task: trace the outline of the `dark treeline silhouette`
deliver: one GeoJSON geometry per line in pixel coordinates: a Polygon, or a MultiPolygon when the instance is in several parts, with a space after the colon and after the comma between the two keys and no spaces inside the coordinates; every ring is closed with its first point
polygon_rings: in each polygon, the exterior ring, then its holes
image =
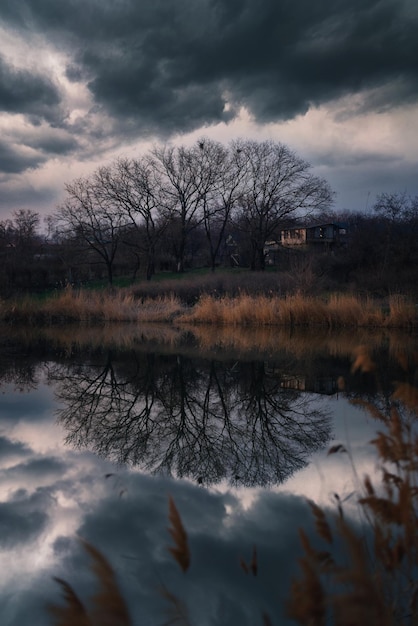
{"type": "Polygon", "coordinates": [[[53,215],[47,216],[42,234],[40,214],[30,210],[14,211],[10,219],[0,222],[0,283],[3,295],[20,291],[32,291],[102,279],[112,284],[118,276],[151,278],[157,272],[172,271],[181,273],[193,268],[237,267],[263,271],[270,262],[275,270],[291,276],[291,281],[281,280],[282,284],[301,291],[345,287],[386,293],[398,289],[412,289],[417,283],[418,237],[418,198],[412,198],[403,193],[381,194],[368,214],[332,210],[333,193],[326,181],[313,175],[309,164],[284,145],[273,141],[236,140],[226,145],[204,138],[189,147],[163,145],[136,159],[121,159],[97,169],[91,176],[78,179],[66,185],[66,198],[53,215]],[[314,223],[343,223],[347,233],[342,246],[281,246],[280,235],[283,228],[314,223]],[[274,261],[267,251],[276,242],[274,261]]]}

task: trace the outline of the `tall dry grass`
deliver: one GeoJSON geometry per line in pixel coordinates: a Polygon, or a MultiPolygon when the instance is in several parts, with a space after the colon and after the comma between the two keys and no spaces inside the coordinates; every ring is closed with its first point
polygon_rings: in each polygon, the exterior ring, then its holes
{"type": "Polygon", "coordinates": [[[389,313],[386,319],[386,325],[393,327],[407,327],[415,325],[415,321],[417,313],[416,305],[415,305],[404,296],[400,295],[391,295],[389,299],[389,313]]]}
{"type": "Polygon", "coordinates": [[[27,298],[13,303],[4,303],[1,310],[2,318],[8,322],[23,322],[35,324],[39,323],[48,324],[68,322],[72,321],[93,323],[102,322],[169,322],[185,310],[185,306],[174,296],[162,296],[144,301],[139,300],[128,290],[123,289],[99,292],[83,290],[74,290],[69,288],[44,301],[39,301],[27,298]]]}
{"type": "Polygon", "coordinates": [[[53,324],[67,321],[96,322],[172,322],[196,324],[200,323],[235,326],[292,326],[339,328],[346,327],[387,327],[412,328],[418,326],[417,307],[403,296],[392,296],[387,303],[348,294],[334,294],[327,299],[298,293],[285,296],[241,293],[233,296],[227,295],[220,296],[208,294],[202,294],[194,305],[188,306],[172,293],[151,298],[138,298],[133,289],[121,289],[101,292],[67,289],[43,302],[28,298],[15,302],[0,302],[0,317],[10,323],[16,322],[53,324]]]}
{"type": "Polygon", "coordinates": [[[353,327],[412,327],[418,325],[417,313],[414,305],[403,298],[390,298],[389,311],[385,311],[381,304],[368,298],[360,298],[354,295],[338,294],[333,295],[327,300],[317,297],[295,294],[283,297],[273,296],[253,296],[244,294],[234,298],[227,296],[219,298],[209,295],[202,296],[193,308],[179,316],[178,322],[235,325],[270,325],[315,327],[322,326],[330,328],[353,327]]]}

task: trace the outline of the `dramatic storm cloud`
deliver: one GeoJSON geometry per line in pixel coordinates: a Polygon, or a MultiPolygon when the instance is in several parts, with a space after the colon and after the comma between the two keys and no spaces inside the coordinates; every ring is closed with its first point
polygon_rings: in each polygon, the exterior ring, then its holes
{"type": "Polygon", "coordinates": [[[309,160],[340,194],[337,204],[340,208],[364,208],[366,190],[376,194],[388,187],[414,193],[418,150],[411,144],[410,129],[417,123],[418,70],[418,10],[415,0],[326,0],[320,3],[280,0],[179,0],[173,3],[162,0],[70,0],[62,4],[51,0],[23,0],[0,6],[0,126],[6,139],[0,146],[0,189],[4,213],[25,197],[46,212],[54,210],[53,202],[62,196],[64,182],[123,153],[137,153],[149,147],[149,142],[172,139],[186,141],[189,133],[201,133],[225,140],[241,135],[269,137],[289,144],[309,160]]]}

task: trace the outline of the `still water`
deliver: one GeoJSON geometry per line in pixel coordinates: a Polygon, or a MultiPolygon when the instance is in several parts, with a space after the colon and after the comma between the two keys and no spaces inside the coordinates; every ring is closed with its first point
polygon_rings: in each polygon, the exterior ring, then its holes
{"type": "Polygon", "coordinates": [[[77,535],[100,549],[113,566],[135,624],[162,624],[170,620],[170,604],[163,596],[163,587],[185,603],[192,624],[207,625],[263,624],[263,613],[268,614],[273,624],[287,624],[284,609],[292,576],[298,571],[299,540],[298,527],[313,531],[307,498],[335,511],[337,497],[348,515],[357,516],[356,493],[364,474],[377,475],[377,463],[370,441],[376,433],[376,411],[388,411],[396,380],[414,382],[417,337],[391,333],[360,334],[292,333],[288,331],[155,327],[128,327],[47,329],[39,332],[6,329],[1,332],[2,354],[0,365],[0,540],[1,562],[0,590],[1,624],[7,626],[52,624],[44,606],[61,598],[54,576],[67,580],[84,601],[95,593],[95,580],[77,535]],[[191,551],[191,566],[185,575],[170,554],[168,499],[172,496],[187,532],[191,551]],[[257,552],[257,577],[242,565],[251,561],[255,545],[257,552]],[[334,445],[342,444],[346,452],[327,454],[334,445]]]}

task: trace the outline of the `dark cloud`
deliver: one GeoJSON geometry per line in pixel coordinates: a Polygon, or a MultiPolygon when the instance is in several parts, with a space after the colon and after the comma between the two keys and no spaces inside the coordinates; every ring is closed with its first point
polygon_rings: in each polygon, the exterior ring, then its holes
{"type": "Polygon", "coordinates": [[[340,208],[351,210],[366,210],[372,207],[380,193],[394,193],[402,191],[414,196],[418,194],[416,180],[417,164],[404,161],[399,159],[374,161],[368,163],[365,161],[358,166],[355,162],[355,158],[351,158],[349,163],[340,158],[334,163],[330,163],[330,168],[325,167],[321,170],[321,174],[326,177],[332,177],[335,185],[339,188],[343,201],[340,200],[340,208]]]}
{"type": "Polygon", "coordinates": [[[315,161],[317,166],[344,167],[352,167],[361,168],[368,164],[373,163],[374,166],[386,166],[393,167],[403,161],[402,158],[397,154],[387,154],[375,152],[358,150],[355,152],[342,151],[333,153],[331,152],[325,152],[321,154],[317,154],[315,161]]]}
{"type": "Polygon", "coordinates": [[[49,516],[43,510],[45,506],[46,502],[45,498],[48,498],[41,489],[29,496],[26,491],[21,490],[16,493],[11,501],[7,502],[0,502],[0,547],[9,549],[22,543],[26,543],[32,540],[40,534],[45,527],[49,516]]]}
{"type": "Polygon", "coordinates": [[[2,460],[11,457],[20,456],[24,456],[30,453],[30,449],[24,444],[20,442],[12,441],[6,437],[0,436],[0,457],[2,460]]]}
{"type": "Polygon", "coordinates": [[[11,218],[11,209],[34,206],[34,210],[44,211],[48,207],[54,207],[58,202],[63,190],[52,183],[49,187],[35,188],[27,181],[19,181],[19,185],[12,185],[13,181],[7,180],[6,176],[6,180],[2,182],[0,177],[0,213],[3,208],[3,215],[0,215],[1,219],[11,218]]]}
{"type": "Polygon", "coordinates": [[[11,113],[20,113],[30,115],[34,121],[40,119],[44,119],[50,122],[55,122],[57,118],[57,109],[60,103],[60,97],[57,89],[46,76],[37,75],[30,71],[14,68],[7,64],[4,59],[0,56],[0,111],[11,113]]]}
{"type": "Polygon", "coordinates": [[[42,164],[47,159],[46,155],[36,151],[28,150],[30,151],[25,150],[6,141],[0,140],[0,171],[1,171],[7,174],[14,174],[23,172],[26,170],[35,168],[42,164]]]}
{"type": "Polygon", "coordinates": [[[75,137],[67,136],[47,134],[43,136],[41,134],[38,138],[27,141],[27,145],[33,148],[51,155],[65,155],[74,152],[78,147],[78,142],[75,137]]]}
{"type": "Polygon", "coordinates": [[[33,26],[73,53],[73,61],[68,69],[68,77],[86,80],[97,104],[120,121],[135,121],[138,133],[184,131],[230,118],[240,105],[246,105],[259,121],[285,119],[307,110],[312,103],[318,104],[352,93],[380,87],[384,88],[380,95],[374,95],[367,106],[379,109],[416,99],[418,94],[418,41],[416,34],[418,19],[413,0],[326,0],[320,3],[267,0],[203,0],[197,3],[186,0],[169,3],[162,0],[83,2],[79,0],[59,4],[52,0],[27,0],[20,3],[8,3],[0,9],[4,17],[20,28],[33,26]],[[232,108],[226,113],[223,107],[227,98],[232,108]]]}
{"type": "MultiPolygon", "coordinates": [[[[7,391],[1,398],[0,415],[0,423],[2,427],[9,427],[15,425],[19,422],[42,422],[46,421],[49,425],[51,413],[54,409],[55,405],[51,390],[49,388],[39,385],[38,389],[30,393],[24,393],[16,397],[15,393],[7,391]]],[[[38,368],[41,372],[42,367],[38,368]]]]}
{"type": "MultiPolygon", "coordinates": [[[[60,51],[59,65],[65,60],[67,81],[60,81],[61,64],[55,77],[40,64],[32,71],[7,65],[6,57],[0,59],[0,109],[10,116],[9,145],[0,140],[0,170],[3,174],[0,202],[4,212],[25,205],[44,212],[60,202],[63,192],[57,177],[40,189],[33,181],[34,170],[52,158],[47,176],[63,156],[96,163],[139,139],[162,139],[233,119],[244,105],[258,123],[289,120],[313,107],[332,102],[330,113],[339,124],[367,112],[383,112],[418,101],[418,5],[415,0],[324,0],[320,2],[281,0],[177,0],[171,3],[166,0],[24,0],[0,3],[0,26],[21,38],[42,48],[41,60],[60,51]],[[33,138],[22,137],[22,128],[13,132],[13,113],[22,114],[33,138]],[[53,129],[56,133],[44,133],[45,122],[53,129]],[[334,100],[347,96],[337,107],[334,100]],[[32,170],[25,180],[19,174],[32,170]]],[[[365,194],[353,180],[366,171],[367,158],[376,181],[385,165],[371,145],[370,158],[362,153],[357,160],[356,145],[348,156],[335,156],[326,135],[318,138],[318,145],[328,144],[329,158],[314,154],[313,165],[323,169],[332,186],[338,190],[339,204],[359,207],[358,198],[365,194]],[[336,185],[337,179],[343,180],[343,188],[336,185]],[[347,167],[346,174],[336,170],[347,167]]],[[[393,169],[402,174],[397,184],[393,172],[391,185],[416,189],[414,173],[408,179],[396,162],[393,169]]],[[[401,154],[402,140],[395,139],[394,153],[401,154]]],[[[306,151],[302,140],[296,148],[306,151]]]]}
{"type": "Polygon", "coordinates": [[[34,458],[27,462],[11,468],[5,472],[14,478],[24,479],[25,475],[32,481],[40,480],[44,478],[53,479],[62,476],[67,468],[66,464],[60,460],[52,457],[44,457],[42,458],[34,458]]]}

